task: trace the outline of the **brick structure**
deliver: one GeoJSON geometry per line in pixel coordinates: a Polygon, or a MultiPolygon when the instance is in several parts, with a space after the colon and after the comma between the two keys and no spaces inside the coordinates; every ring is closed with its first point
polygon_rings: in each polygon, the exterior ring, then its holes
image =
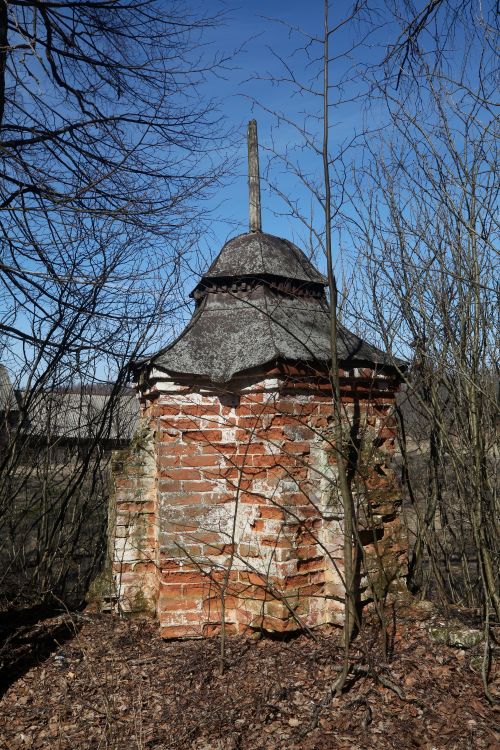
{"type": "MultiPolygon", "coordinates": [[[[192,293],[196,306],[192,320],[179,338],[158,354],[134,365],[142,409],[142,426],[129,449],[115,456],[114,556],[113,569],[119,603],[125,611],[156,614],[164,637],[199,637],[218,633],[223,621],[227,632],[267,631],[280,633],[343,622],[343,512],[337,485],[337,449],[333,434],[332,390],[329,378],[330,318],[324,278],[291,242],[260,232],[260,225],[227,243],[192,293]]],[[[360,568],[359,581],[363,599],[399,588],[405,569],[406,544],[398,514],[400,492],[387,462],[394,447],[394,402],[399,382],[397,361],[340,327],[337,345],[341,364],[342,416],[345,429],[343,448],[357,512],[360,568]]],[[[255,216],[260,217],[259,199],[254,196],[255,216]]]]}
{"type": "MultiPolygon", "coordinates": [[[[230,390],[207,382],[188,383],[179,378],[157,379],[144,396],[144,432],[117,465],[115,571],[120,599],[125,610],[156,612],[164,637],[212,635],[219,630],[223,612],[228,632],[243,632],[252,629],[281,632],[343,621],[342,557],[343,553],[342,512],[336,486],[336,459],[331,427],[332,403],[328,379],[296,367],[282,366],[234,378],[230,390]]],[[[347,429],[356,431],[353,485],[360,519],[360,537],[369,560],[370,582],[383,592],[401,581],[406,547],[397,511],[400,502],[396,484],[386,462],[394,443],[392,408],[397,382],[392,375],[365,368],[341,372],[347,429]]]]}

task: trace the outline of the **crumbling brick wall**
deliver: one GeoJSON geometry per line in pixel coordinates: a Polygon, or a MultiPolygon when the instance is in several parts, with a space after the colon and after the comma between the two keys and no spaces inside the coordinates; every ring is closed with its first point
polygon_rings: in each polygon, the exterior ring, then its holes
{"type": "Polygon", "coordinates": [[[121,611],[133,614],[155,614],[158,600],[159,581],[157,563],[158,547],[157,498],[157,462],[153,435],[146,415],[129,448],[114,452],[112,464],[114,487],[110,505],[110,517],[112,565],[115,593],[121,611]]]}
{"type": "MultiPolygon", "coordinates": [[[[134,536],[146,540],[137,559],[115,559],[115,575],[121,576],[121,599],[132,598],[146,584],[145,599],[156,599],[156,612],[164,637],[194,637],[217,633],[223,617],[228,633],[259,629],[279,632],[343,622],[343,533],[341,504],[336,484],[337,470],[333,431],[331,387],[326,378],[289,367],[234,379],[228,389],[202,382],[190,383],[164,378],[143,394],[145,424],[149,425],[155,460],[154,470],[149,460],[122,461],[124,494],[117,485],[116,506],[121,529],[126,529],[126,514],[141,518],[141,534],[135,521],[129,523],[134,536]],[[140,487],[147,489],[143,499],[131,501],[130,493],[140,487]]],[[[382,592],[399,583],[404,567],[406,545],[398,515],[399,491],[387,462],[394,445],[393,401],[399,383],[390,374],[358,369],[341,372],[345,433],[349,448],[350,472],[360,521],[359,536],[366,557],[369,580],[360,581],[368,598],[370,586],[382,592]]]]}

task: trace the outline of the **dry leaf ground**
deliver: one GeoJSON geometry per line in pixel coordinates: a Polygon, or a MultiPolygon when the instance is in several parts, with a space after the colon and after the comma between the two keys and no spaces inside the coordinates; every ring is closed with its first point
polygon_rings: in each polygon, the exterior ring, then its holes
{"type": "MultiPolygon", "coordinates": [[[[325,700],[341,662],[338,634],[321,635],[316,642],[304,636],[288,641],[229,639],[226,673],[219,675],[219,641],[166,642],[160,639],[155,623],[131,622],[104,615],[77,617],[78,632],[10,684],[0,703],[0,749],[5,750],[47,749],[68,750],[111,748],[118,750],[309,750],[419,748],[430,750],[476,748],[499,749],[500,743],[495,711],[484,697],[476,663],[478,651],[466,652],[430,643],[425,623],[409,619],[401,621],[393,639],[393,653],[384,674],[404,692],[404,699],[368,676],[356,675],[346,695],[325,700]]],[[[375,665],[379,663],[373,645],[371,654],[375,665]]]]}

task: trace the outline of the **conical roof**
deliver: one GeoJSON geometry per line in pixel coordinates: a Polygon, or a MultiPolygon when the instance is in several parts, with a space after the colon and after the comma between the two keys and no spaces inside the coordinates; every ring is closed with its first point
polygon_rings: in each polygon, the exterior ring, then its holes
{"type": "MultiPolygon", "coordinates": [[[[327,282],[297,246],[286,240],[259,232],[253,232],[233,238],[225,245],[192,294],[200,301],[189,324],[178,338],[167,347],[141,364],[170,373],[205,377],[216,383],[228,382],[234,375],[278,361],[306,362],[318,367],[326,366],[330,358],[330,314],[324,288],[327,282]]],[[[395,359],[340,326],[338,337],[338,354],[341,361],[352,365],[361,364],[396,365],[395,359]]]]}
{"type": "Polygon", "coordinates": [[[312,264],[302,250],[288,240],[269,234],[258,231],[254,231],[234,237],[225,244],[207,272],[203,275],[203,279],[243,277],[254,276],[259,277],[272,276],[307,282],[311,282],[326,285],[327,280],[312,264]]]}

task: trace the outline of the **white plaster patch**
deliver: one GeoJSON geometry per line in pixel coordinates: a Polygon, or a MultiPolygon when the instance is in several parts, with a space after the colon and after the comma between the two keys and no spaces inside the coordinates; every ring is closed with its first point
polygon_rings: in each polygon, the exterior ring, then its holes
{"type": "Polygon", "coordinates": [[[200,517],[200,527],[206,530],[218,532],[230,536],[232,532],[234,514],[236,506],[235,502],[229,502],[222,505],[216,505],[208,509],[207,512],[200,517]]]}

